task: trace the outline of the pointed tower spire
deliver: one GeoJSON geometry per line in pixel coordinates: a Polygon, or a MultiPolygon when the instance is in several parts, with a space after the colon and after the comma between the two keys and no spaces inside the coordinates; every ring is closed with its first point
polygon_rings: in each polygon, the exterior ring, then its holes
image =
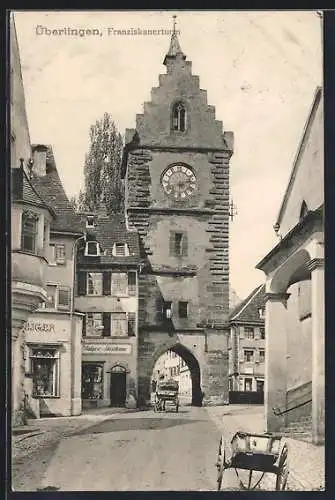
{"type": "Polygon", "coordinates": [[[180,46],[176,31],[176,15],[173,15],[173,32],[171,37],[170,46],[168,52],[165,57],[163,63],[165,65],[167,65],[167,62],[170,58],[170,60],[177,59],[177,56],[185,61],[186,57],[186,56],[183,52],[180,46]]]}

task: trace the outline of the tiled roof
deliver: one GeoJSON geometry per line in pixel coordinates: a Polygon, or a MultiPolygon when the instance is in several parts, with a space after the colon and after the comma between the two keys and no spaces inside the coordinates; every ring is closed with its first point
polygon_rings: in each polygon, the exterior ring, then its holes
{"type": "MultiPolygon", "coordinates": [[[[94,262],[104,264],[138,264],[140,257],[139,236],[137,232],[127,230],[125,219],[123,215],[112,215],[108,216],[95,216],[95,228],[88,230],[88,239],[94,239],[100,244],[102,251],[106,254],[94,259],[94,262]],[[113,245],[116,243],[127,244],[129,249],[129,256],[121,257],[112,256],[113,245]]],[[[86,231],[86,217],[82,215],[82,231],[86,231]]],[[[92,257],[86,257],[81,262],[87,263],[91,260],[93,263],[92,257]]]]}
{"type": "Polygon", "coordinates": [[[54,215],[54,212],[50,206],[48,205],[35,188],[31,179],[30,180],[22,167],[11,169],[11,187],[12,197],[13,201],[19,201],[30,204],[47,209],[54,215]]]}
{"type": "Polygon", "coordinates": [[[80,217],[75,212],[65,192],[56,167],[51,147],[48,145],[47,156],[47,167],[45,176],[41,176],[33,175],[31,182],[35,188],[48,205],[49,205],[54,209],[56,216],[51,225],[51,231],[68,232],[82,234],[80,217]]]}
{"type": "Polygon", "coordinates": [[[259,317],[259,309],[264,309],[265,305],[265,285],[263,284],[254,289],[245,300],[244,300],[233,309],[229,315],[229,322],[241,322],[245,323],[250,322],[262,322],[265,320],[259,317]]]}

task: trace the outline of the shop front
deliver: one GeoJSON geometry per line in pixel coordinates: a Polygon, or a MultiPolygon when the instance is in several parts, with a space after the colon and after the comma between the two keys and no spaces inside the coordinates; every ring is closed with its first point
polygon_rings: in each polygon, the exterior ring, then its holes
{"type": "Polygon", "coordinates": [[[36,417],[55,416],[69,416],[81,414],[81,399],[80,395],[81,381],[81,336],[82,314],[56,313],[42,311],[36,313],[30,317],[24,328],[26,337],[25,358],[25,401],[27,412],[36,417]]]}
{"type": "Polygon", "coordinates": [[[83,408],[102,407],[124,407],[133,408],[137,406],[137,381],[136,344],[127,339],[127,342],[118,341],[118,342],[108,339],[89,341],[83,338],[82,353],[82,387],[81,391],[83,408]]]}

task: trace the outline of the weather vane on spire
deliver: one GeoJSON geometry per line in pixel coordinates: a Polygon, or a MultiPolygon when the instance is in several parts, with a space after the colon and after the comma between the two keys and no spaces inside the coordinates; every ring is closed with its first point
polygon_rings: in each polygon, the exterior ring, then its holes
{"type": "Polygon", "coordinates": [[[175,34],[176,30],[176,20],[177,16],[175,15],[171,16],[173,17],[173,34],[175,34]]]}

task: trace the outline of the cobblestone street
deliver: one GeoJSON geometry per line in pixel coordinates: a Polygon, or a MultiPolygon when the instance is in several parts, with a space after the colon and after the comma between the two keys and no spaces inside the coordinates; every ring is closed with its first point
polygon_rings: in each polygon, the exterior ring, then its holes
{"type": "MultiPolygon", "coordinates": [[[[223,428],[227,438],[239,429],[262,432],[260,427],[262,407],[235,406],[225,407],[194,408],[182,406],[179,413],[169,412],[158,414],[151,411],[130,411],[114,412],[109,408],[73,418],[45,419],[31,423],[43,433],[30,437],[16,437],[13,446],[12,484],[15,491],[35,491],[46,488],[63,491],[216,491],[216,473],[215,464],[219,438],[223,428]]],[[[310,453],[311,463],[304,466],[315,471],[308,475],[313,484],[303,484],[297,480],[297,474],[290,474],[289,490],[317,489],[323,484],[324,464],[322,460],[323,447],[315,447],[316,453],[310,453]]],[[[229,469],[224,474],[223,491],[235,491],[240,489],[235,470],[229,469]]],[[[292,464],[297,464],[297,456],[307,444],[291,440],[292,464]]],[[[275,476],[267,474],[258,489],[265,490],[274,490],[275,476]]]]}

